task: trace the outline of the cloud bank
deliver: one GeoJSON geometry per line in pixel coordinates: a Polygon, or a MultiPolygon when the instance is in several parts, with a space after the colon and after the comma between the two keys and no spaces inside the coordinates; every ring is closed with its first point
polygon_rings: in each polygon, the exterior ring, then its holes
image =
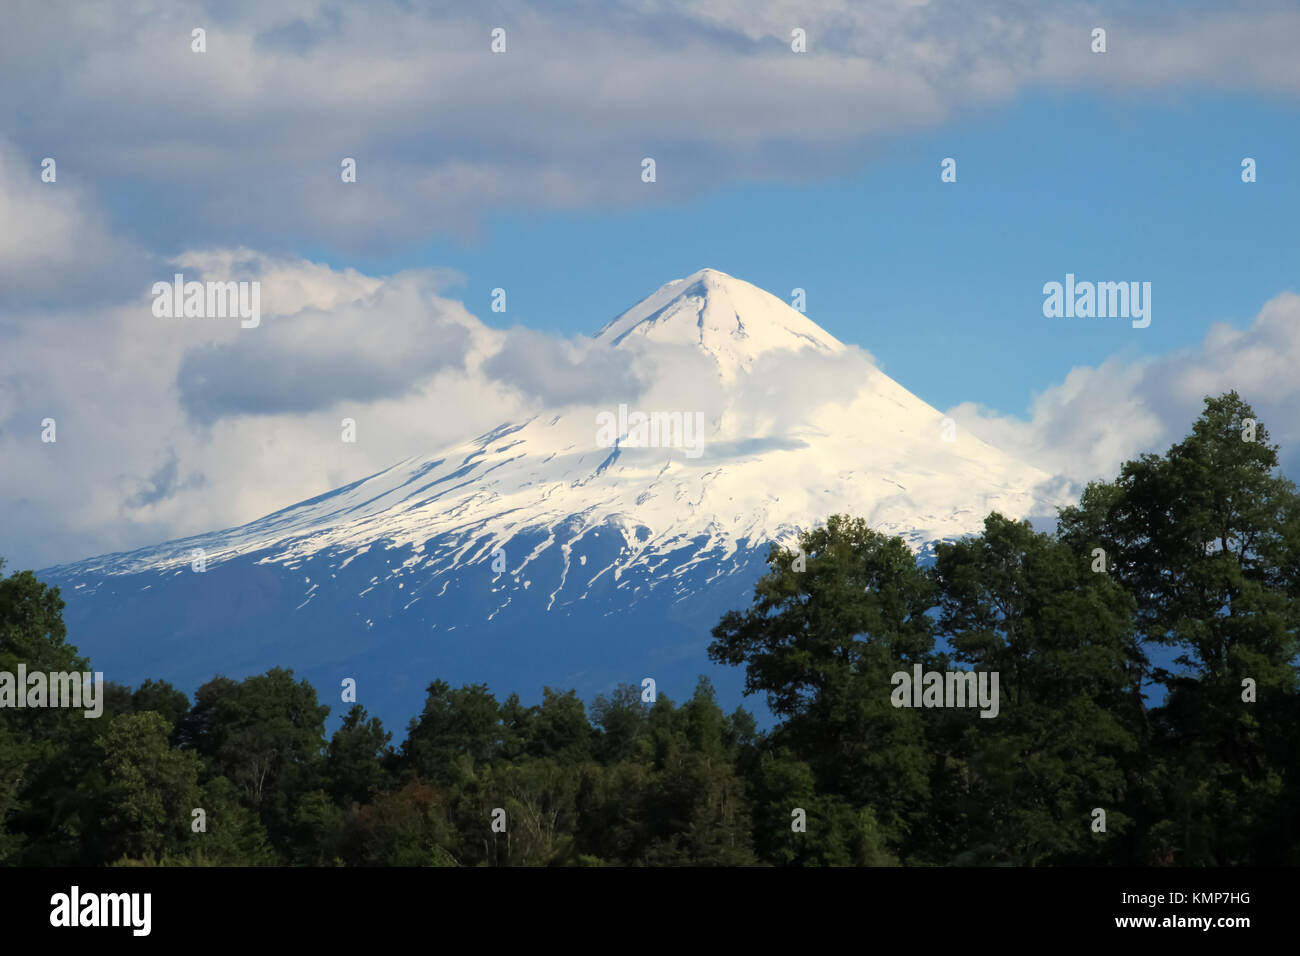
{"type": "Polygon", "coordinates": [[[304,235],[343,251],[384,251],[435,235],[472,236],[491,209],[606,209],[680,200],[741,181],[802,180],[851,171],[892,135],[937,125],[974,109],[1003,104],[1031,90],[1102,89],[1121,95],[1190,86],[1300,97],[1300,61],[1294,53],[1300,10],[1283,2],[1243,3],[1226,12],[1197,4],[1154,12],[1148,4],[882,0],[871,4],[644,0],[532,4],[510,0],[472,11],[392,0],[198,3],[118,6],[110,17],[83,3],[13,0],[0,10],[0,126],[26,150],[32,168],[46,155],[59,160],[61,182],[125,192],[133,238],[152,248],[235,247],[257,233],[265,249],[287,248],[304,235]],[[357,161],[357,181],[344,188],[339,176],[344,157],[357,161]],[[1109,31],[1105,56],[1090,52],[1094,27],[1109,31]],[[653,191],[640,178],[645,156],[658,163],[653,191]],[[206,29],[206,53],[192,52],[193,29],[206,29]],[[492,53],[491,30],[505,29],[505,52],[492,53]],[[794,29],[805,31],[806,53],[792,52],[794,29]]]}

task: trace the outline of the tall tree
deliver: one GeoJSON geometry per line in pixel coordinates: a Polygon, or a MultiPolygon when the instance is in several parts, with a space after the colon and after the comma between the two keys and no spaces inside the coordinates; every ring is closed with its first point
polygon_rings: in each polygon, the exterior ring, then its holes
{"type": "Polygon", "coordinates": [[[192,831],[193,810],[203,809],[198,781],[200,765],[197,755],[170,747],[172,726],[156,712],[117,716],[95,743],[105,784],[97,799],[96,812],[87,826],[87,838],[97,845],[103,858],[112,861],[121,857],[155,859],[182,851],[192,831]]]}
{"type": "Polygon", "coordinates": [[[455,689],[442,680],[436,680],[429,685],[422,714],[411,721],[402,751],[404,765],[424,779],[445,782],[455,779],[460,771],[456,767],[465,757],[471,765],[490,760],[499,750],[502,740],[501,709],[485,684],[469,685],[455,689]]]}
{"type": "Polygon", "coordinates": [[[1288,721],[1296,711],[1299,606],[1296,602],[1300,562],[1300,509],[1294,484],[1277,473],[1278,455],[1265,426],[1235,391],[1208,399],[1189,436],[1161,456],[1148,454],[1124,465],[1116,482],[1087,488],[1078,507],[1062,511],[1062,538],[1078,546],[1106,546],[1117,576],[1135,597],[1143,641],[1175,651],[1174,668],[1154,667],[1153,678],[1167,689],[1166,703],[1154,716],[1160,747],[1169,758],[1166,815],[1181,820],[1175,837],[1159,849],[1186,863],[1232,864],[1288,852],[1271,837],[1275,806],[1286,786],[1288,721]]]}
{"type": "Polygon", "coordinates": [[[184,720],[178,737],[205,759],[210,776],[224,776],[240,789],[243,803],[259,814],[276,849],[287,854],[292,837],[296,801],[303,795],[319,788],[323,780],[325,743],[324,724],[329,708],[318,703],[316,691],[308,681],[296,681],[291,670],[276,668],[238,683],[219,677],[198,688],[195,705],[184,720]]]}
{"type": "Polygon", "coordinates": [[[975,710],[940,719],[935,729],[963,728],[963,740],[948,736],[944,753],[965,761],[969,784],[961,809],[970,826],[965,849],[1018,865],[1103,860],[1109,851],[1103,843],[1126,828],[1124,761],[1137,747],[1133,721],[1141,704],[1129,680],[1133,600],[1105,571],[1093,571],[1093,556],[995,513],[986,518],[983,534],[937,546],[934,575],[941,592],[940,631],[954,649],[954,658],[986,679],[998,675],[998,712],[988,719],[975,710]],[[1107,838],[1092,831],[1092,809],[1107,810],[1107,838]]]}
{"type": "MultiPolygon", "coordinates": [[[[37,865],[70,865],[82,859],[81,826],[88,813],[88,791],[78,783],[95,772],[94,740],[109,718],[87,719],[84,711],[64,707],[16,708],[0,708],[0,807],[0,859],[37,865]]],[[[58,588],[45,585],[29,570],[0,578],[0,672],[16,676],[20,663],[30,673],[89,673],[90,663],[68,641],[62,614],[64,604],[58,588]]]]}
{"type": "Polygon", "coordinates": [[[326,766],[329,792],[338,803],[346,807],[354,803],[369,804],[379,792],[386,788],[389,782],[387,767],[391,760],[391,734],[383,729],[382,723],[378,718],[368,717],[363,706],[354,704],[333,736],[328,748],[326,766]]]}
{"type": "Polygon", "coordinates": [[[768,558],[769,573],[756,584],[754,604],[747,612],[729,611],[714,630],[709,652],[713,660],[746,667],[746,693],[765,692],[771,709],[785,722],[772,733],[771,745],[787,747],[814,770],[819,791],[841,795],[855,808],[871,808],[888,839],[898,845],[926,813],[931,762],[920,717],[915,711],[895,708],[891,702],[892,674],[938,661],[933,652],[933,622],[927,614],[934,602],[933,585],[902,538],[880,535],[860,519],[835,515],[822,526],[801,535],[797,549],[773,548],[768,558]]]}

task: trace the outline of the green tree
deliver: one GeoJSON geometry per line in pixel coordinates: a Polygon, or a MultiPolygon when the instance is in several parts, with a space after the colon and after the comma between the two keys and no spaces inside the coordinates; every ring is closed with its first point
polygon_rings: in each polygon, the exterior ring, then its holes
{"type": "Polygon", "coordinates": [[[103,859],[160,857],[182,851],[192,822],[192,811],[201,805],[199,778],[200,764],[196,755],[171,748],[172,725],[155,712],[117,716],[95,743],[104,780],[103,790],[98,794],[93,822],[87,824],[87,838],[96,844],[103,859]]]}
{"type": "Polygon", "coordinates": [[[891,674],[939,660],[933,654],[933,623],[926,613],[934,603],[933,585],[903,540],[873,531],[860,519],[833,515],[824,526],[801,535],[798,549],[773,548],[768,558],[769,573],[756,584],[754,605],[746,612],[729,611],[714,630],[709,652],[713,660],[746,667],[746,693],[764,692],[774,713],[785,720],[771,735],[770,745],[787,747],[814,770],[819,792],[843,796],[851,806],[872,809],[890,843],[897,846],[926,815],[932,758],[927,749],[922,720],[915,711],[891,706],[891,674]]]}
{"type": "MultiPolygon", "coordinates": [[[[0,841],[0,860],[35,865],[66,865],[99,861],[86,859],[82,831],[89,791],[77,783],[94,773],[93,741],[109,718],[87,719],[83,711],[69,708],[4,708],[0,708],[0,841]]],[[[24,571],[0,578],[0,672],[16,675],[20,663],[29,672],[89,672],[90,663],[68,641],[62,615],[64,603],[57,588],[41,583],[31,571],[24,571]]]]}
{"type": "Polygon", "coordinates": [[[955,659],[999,680],[999,713],[989,720],[972,711],[931,721],[932,730],[946,733],[943,753],[964,765],[969,789],[958,806],[969,825],[963,850],[984,846],[1014,865],[1095,860],[1104,854],[1104,840],[1090,830],[1090,810],[1100,805],[1108,810],[1108,838],[1126,829],[1124,760],[1137,749],[1135,716],[1143,704],[1129,681],[1133,601],[1120,585],[1103,572],[1092,571],[1092,555],[995,513],[986,518],[983,534],[937,546],[934,577],[941,591],[940,630],[953,648],[955,659]]]}
{"type": "Polygon", "coordinates": [[[755,861],[752,849],[750,806],[746,786],[736,769],[736,746],[730,722],[718,705],[712,683],[702,676],[691,699],[674,712],[668,699],[661,697],[652,712],[658,725],[652,732],[656,739],[655,773],[643,807],[653,835],[643,854],[645,862],[655,864],[724,865],[748,865],[755,861]]]}
{"type": "Polygon", "coordinates": [[[378,793],[389,785],[388,765],[391,761],[392,750],[390,745],[392,734],[384,730],[379,718],[368,718],[364,706],[354,704],[333,736],[329,745],[326,761],[326,771],[329,791],[334,800],[345,807],[353,803],[364,804],[370,803],[378,793]]]}
{"type": "Polygon", "coordinates": [[[455,779],[459,772],[456,768],[460,758],[467,758],[471,765],[490,760],[498,751],[502,742],[501,709],[485,685],[481,684],[452,689],[445,681],[437,680],[430,684],[422,713],[411,721],[402,750],[402,764],[424,779],[444,783],[455,779]]]}
{"type": "Polygon", "coordinates": [[[1277,841],[1278,805],[1284,792],[1296,793],[1291,773],[1297,692],[1297,569],[1300,565],[1300,505],[1294,484],[1277,473],[1278,455],[1265,426],[1235,391],[1208,399],[1189,436],[1161,456],[1145,455],[1124,465],[1116,482],[1089,485],[1077,507],[1062,511],[1062,538],[1076,547],[1106,547],[1115,576],[1136,599],[1138,626],[1144,644],[1171,648],[1176,669],[1153,667],[1152,676],[1168,690],[1164,705],[1152,714],[1153,741],[1167,787],[1155,812],[1173,820],[1180,837],[1164,841],[1178,862],[1225,865],[1286,858],[1297,844],[1277,841]],[[1254,682],[1256,701],[1246,701],[1246,681],[1254,682]]]}
{"type": "Polygon", "coordinates": [[[641,745],[645,740],[647,725],[648,709],[642,700],[640,690],[632,684],[619,684],[609,695],[598,695],[592,707],[592,721],[599,729],[593,744],[595,754],[602,763],[610,764],[630,758],[639,751],[641,745]]]}
{"type": "Polygon", "coordinates": [[[370,866],[437,866],[458,865],[458,861],[450,847],[457,841],[447,819],[442,793],[419,780],[412,780],[396,791],[380,794],[374,804],[360,807],[350,815],[345,837],[348,863],[370,866]]]}
{"type": "Polygon", "coordinates": [[[132,712],[139,713],[149,711],[157,712],[169,723],[176,727],[180,726],[189,712],[190,706],[189,698],[183,693],[167,682],[146,679],[132,695],[132,712]]]}
{"type": "Polygon", "coordinates": [[[324,722],[330,708],[318,703],[316,691],[307,681],[295,681],[291,670],[275,668],[263,675],[252,676],[238,683],[220,676],[197,689],[195,705],[185,719],[178,738],[204,758],[210,776],[224,776],[239,789],[243,803],[259,815],[273,844],[280,853],[290,855],[297,799],[321,786],[324,775],[324,722]]]}

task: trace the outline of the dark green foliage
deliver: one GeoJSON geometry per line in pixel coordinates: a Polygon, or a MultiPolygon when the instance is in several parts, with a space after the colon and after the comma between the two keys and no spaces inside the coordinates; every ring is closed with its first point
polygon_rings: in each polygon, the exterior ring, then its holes
{"type": "Polygon", "coordinates": [[[278,668],[238,683],[220,676],[197,689],[195,705],[182,723],[179,735],[185,749],[193,749],[203,760],[211,775],[225,777],[240,793],[241,802],[259,815],[274,848],[289,856],[298,814],[297,803],[303,795],[320,788],[324,774],[324,723],[329,708],[318,704],[315,690],[306,681],[294,682],[292,671],[278,668]]]}
{"type": "Polygon", "coordinates": [[[892,673],[911,670],[912,664],[934,665],[932,623],[926,612],[934,605],[933,585],[903,541],[873,532],[860,520],[833,515],[824,526],[802,536],[799,549],[806,557],[806,570],[798,570],[796,552],[774,549],[768,561],[772,571],[757,585],[755,607],[743,614],[731,611],[716,628],[709,654],[714,660],[746,666],[748,692],[766,692],[772,711],[786,720],[773,734],[773,746],[789,748],[812,768],[818,791],[842,795],[852,806],[870,811],[894,840],[902,840],[927,812],[929,761],[920,714],[891,706],[889,691],[892,673]]]}
{"type": "Polygon", "coordinates": [[[954,649],[954,659],[976,670],[1000,673],[1000,716],[989,721],[969,713],[937,730],[940,741],[959,731],[966,738],[945,750],[966,768],[967,792],[949,794],[965,808],[968,830],[963,851],[979,844],[995,858],[1017,865],[1105,859],[1103,837],[1080,825],[1094,807],[1108,808],[1107,836],[1125,831],[1123,762],[1134,750],[1141,702],[1130,682],[1129,640],[1134,601],[1108,574],[1092,571],[1089,557],[1023,524],[992,514],[981,536],[938,548],[935,578],[942,590],[940,628],[954,649]]]}
{"type": "Polygon", "coordinates": [[[1155,834],[1143,851],[1158,860],[1192,864],[1296,861],[1295,816],[1281,811],[1283,792],[1295,793],[1298,626],[1297,577],[1300,572],[1299,501],[1294,484],[1275,473],[1279,459],[1265,427],[1235,392],[1208,400],[1190,435],[1162,457],[1148,455],[1124,465],[1116,482],[1090,486],[1077,507],[1062,512],[1062,538],[1077,548],[1099,543],[1113,557],[1115,577],[1136,600],[1135,631],[1142,642],[1176,649],[1176,669],[1155,668],[1151,675],[1169,690],[1166,704],[1151,715],[1152,756],[1159,765],[1159,797],[1145,810],[1155,834]],[[1243,701],[1247,681],[1253,682],[1256,702],[1243,701]]]}
{"type": "Polygon", "coordinates": [[[404,767],[422,777],[440,782],[454,780],[460,774],[457,765],[463,762],[471,768],[475,762],[489,759],[501,742],[500,711],[498,704],[485,685],[475,685],[452,689],[445,681],[437,680],[429,685],[423,713],[411,721],[402,753],[404,767]]]}
{"type": "Polygon", "coordinates": [[[377,794],[388,788],[389,781],[388,766],[393,762],[393,752],[390,746],[391,734],[384,730],[378,718],[367,718],[365,708],[355,703],[344,718],[342,726],[336,731],[329,745],[326,760],[326,773],[330,795],[342,806],[370,803],[377,794]]]}
{"type": "Polygon", "coordinates": [[[193,810],[202,806],[199,784],[200,760],[193,752],[174,749],[169,742],[173,727],[156,712],[116,716],[95,743],[96,756],[103,782],[96,790],[85,827],[85,837],[104,859],[135,858],[155,858],[181,853],[189,834],[193,810]]]}

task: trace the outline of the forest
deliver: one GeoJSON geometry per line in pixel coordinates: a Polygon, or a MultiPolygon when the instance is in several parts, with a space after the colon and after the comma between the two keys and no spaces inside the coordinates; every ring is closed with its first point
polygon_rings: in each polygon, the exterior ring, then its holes
{"type": "MultiPolygon", "coordinates": [[[[789,549],[773,546],[750,606],[728,612],[712,630],[709,660],[744,669],[746,692],[765,701],[775,721],[764,731],[744,708],[726,713],[703,678],[690,698],[643,700],[640,686],[622,685],[586,704],[572,691],[545,688],[537,705],[495,696],[484,684],[454,687],[432,675],[423,707],[400,740],[356,703],[330,736],[317,690],[282,667],[238,681],[217,675],[189,696],[163,680],[104,685],[102,717],[67,708],[0,708],[0,863],[10,866],[466,866],[472,865],[679,866],[1244,866],[1300,863],[1300,684],[1297,669],[1300,580],[1300,493],[1279,471],[1279,448],[1236,392],[1211,398],[1181,443],[1124,463],[1114,480],[1091,482],[1049,533],[993,513],[980,534],[938,545],[928,560],[851,515],[833,515],[789,549]],[[893,674],[920,670],[996,672],[1000,704],[993,720],[971,707],[899,707],[891,699],[893,674]]],[[[0,673],[92,671],[67,636],[59,592],[26,570],[0,578],[0,673]]]]}

